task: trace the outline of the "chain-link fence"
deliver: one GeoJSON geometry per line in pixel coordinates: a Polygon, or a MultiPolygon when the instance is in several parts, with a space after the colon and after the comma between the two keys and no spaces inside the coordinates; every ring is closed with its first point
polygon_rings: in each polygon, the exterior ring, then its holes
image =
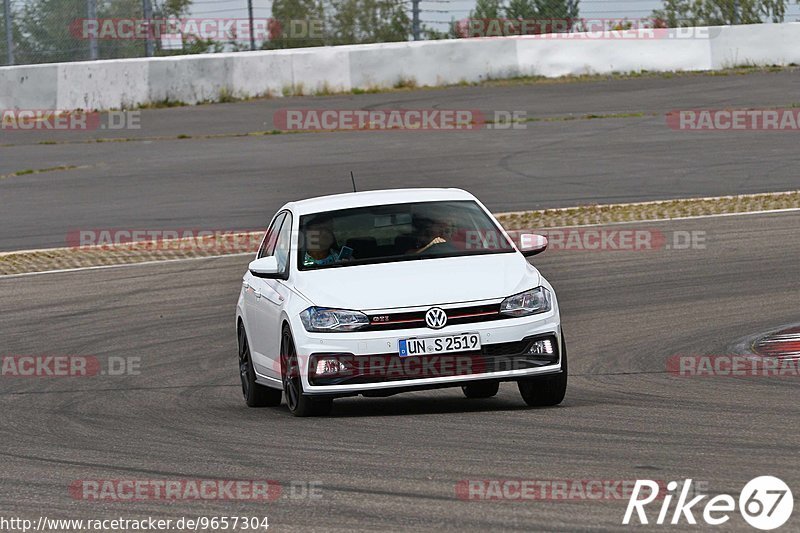
{"type": "MultiPolygon", "coordinates": [[[[160,4],[147,0],[0,0],[4,5],[2,25],[4,33],[3,43],[0,47],[3,64],[25,64],[148,56],[147,45],[153,39],[142,39],[143,34],[138,35],[107,32],[104,36],[100,31],[102,22],[120,25],[123,29],[131,25],[141,25],[157,16],[169,16],[170,5],[187,7],[192,4],[190,0],[181,1],[167,0],[154,12],[152,6],[160,4]]],[[[171,15],[181,15],[180,9],[171,15]]]]}
{"type": "Polygon", "coordinates": [[[0,65],[74,61],[343,44],[548,33],[643,27],[665,27],[770,22],[800,19],[800,7],[795,0],[583,0],[0,0],[3,8],[0,12],[0,65]]]}

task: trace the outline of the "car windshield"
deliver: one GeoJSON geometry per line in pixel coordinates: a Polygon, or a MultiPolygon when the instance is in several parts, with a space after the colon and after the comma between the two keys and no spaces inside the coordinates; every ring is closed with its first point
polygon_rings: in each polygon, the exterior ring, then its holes
{"type": "Polygon", "coordinates": [[[308,270],[421,259],[513,252],[514,248],[494,221],[473,201],[437,201],[363,207],[305,215],[300,218],[298,266],[299,270],[308,270]]]}

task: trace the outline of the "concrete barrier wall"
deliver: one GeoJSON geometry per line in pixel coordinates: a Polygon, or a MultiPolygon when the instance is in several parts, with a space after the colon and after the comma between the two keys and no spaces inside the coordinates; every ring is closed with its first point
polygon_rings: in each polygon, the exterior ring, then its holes
{"type": "Polygon", "coordinates": [[[58,103],[58,68],[54,65],[42,65],[38,66],[0,67],[0,110],[11,109],[39,109],[48,110],[57,109],[58,103]]]}
{"type": "Polygon", "coordinates": [[[387,88],[406,82],[422,86],[436,86],[518,76],[556,76],[641,71],[690,71],[718,69],[740,65],[784,65],[800,62],[800,23],[789,23],[692,29],[690,35],[684,30],[639,30],[587,36],[581,34],[411,42],[185,56],[162,58],[114,60],[12,67],[0,67],[0,109],[114,109],[170,101],[191,104],[233,97],[280,96],[290,94],[311,94],[387,88]]]}
{"type": "Polygon", "coordinates": [[[737,32],[735,28],[722,28],[718,35],[713,34],[709,42],[711,54],[711,69],[717,69],[728,68],[735,65],[777,65],[800,64],[800,23],[789,23],[785,24],[768,24],[747,26],[747,31],[737,32]]]}

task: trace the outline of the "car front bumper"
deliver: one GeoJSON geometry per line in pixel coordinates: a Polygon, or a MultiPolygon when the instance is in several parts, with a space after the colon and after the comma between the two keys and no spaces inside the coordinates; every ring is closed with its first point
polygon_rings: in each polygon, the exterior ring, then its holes
{"type": "Polygon", "coordinates": [[[509,380],[561,372],[562,349],[560,321],[557,308],[547,313],[525,317],[447,326],[439,330],[420,328],[385,331],[370,331],[332,334],[307,333],[299,323],[293,327],[301,377],[305,394],[346,395],[404,389],[408,390],[452,386],[478,380],[509,380]],[[480,352],[462,352],[425,356],[399,357],[399,341],[403,339],[456,335],[474,333],[480,336],[482,348],[480,352]],[[348,365],[348,370],[334,375],[316,375],[316,365],[319,358],[339,358],[348,365]],[[526,353],[533,341],[546,338],[551,339],[554,344],[554,357],[526,353]]]}

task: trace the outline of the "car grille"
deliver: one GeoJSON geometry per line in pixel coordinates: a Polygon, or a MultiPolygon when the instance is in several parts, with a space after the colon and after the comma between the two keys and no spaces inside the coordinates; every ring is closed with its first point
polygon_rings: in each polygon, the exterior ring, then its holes
{"type": "MultiPolygon", "coordinates": [[[[427,310],[420,311],[387,313],[377,314],[367,314],[371,324],[359,331],[380,331],[426,327],[425,316],[427,310]]],[[[509,318],[500,314],[500,303],[493,304],[444,309],[447,316],[447,325],[456,325],[488,321],[509,318]]]]}

